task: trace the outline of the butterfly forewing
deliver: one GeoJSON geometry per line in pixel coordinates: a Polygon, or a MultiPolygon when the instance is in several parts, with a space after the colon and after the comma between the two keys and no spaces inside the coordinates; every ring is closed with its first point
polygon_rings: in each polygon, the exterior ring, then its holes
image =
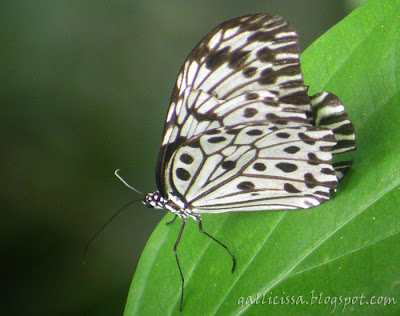
{"type": "Polygon", "coordinates": [[[300,68],[297,35],[288,22],[281,17],[267,14],[255,14],[234,19],[221,24],[208,34],[194,49],[188,57],[179,73],[172,95],[156,170],[158,189],[165,195],[164,183],[162,177],[165,171],[165,166],[170,160],[175,149],[189,138],[197,135],[204,131],[224,126],[215,115],[220,105],[225,101],[245,93],[259,90],[266,91],[270,94],[269,99],[277,104],[285,104],[296,107],[308,115],[311,108],[300,68]]]}
{"type": "Polygon", "coordinates": [[[226,99],[244,92],[263,89],[273,91],[279,96],[285,95],[287,89],[298,87],[303,88],[303,80],[299,60],[299,51],[297,34],[284,18],[266,14],[256,14],[234,19],[221,24],[208,34],[194,49],[188,57],[179,74],[172,100],[182,93],[189,85],[215,96],[219,99],[226,99]]]}

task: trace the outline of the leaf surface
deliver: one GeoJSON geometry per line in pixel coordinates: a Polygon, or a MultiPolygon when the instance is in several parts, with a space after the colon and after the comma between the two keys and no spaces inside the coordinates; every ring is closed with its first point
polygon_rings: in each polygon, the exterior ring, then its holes
{"type": "MultiPolygon", "coordinates": [[[[236,272],[231,274],[231,259],[222,248],[205,236],[198,233],[197,223],[188,220],[178,251],[186,283],[182,315],[233,315],[242,314],[319,315],[342,311],[360,315],[379,314],[388,315],[399,311],[400,297],[400,158],[400,97],[399,90],[400,0],[370,0],[331,29],[307,49],[302,56],[302,67],[310,95],[323,91],[329,91],[339,96],[343,102],[356,129],[357,140],[353,166],[343,179],[333,199],[319,207],[308,210],[203,215],[203,229],[228,246],[237,258],[236,272]],[[394,297],[399,304],[360,304],[360,300],[345,306],[345,297],[361,297],[368,302],[373,295],[376,303],[379,296],[394,297]],[[309,303],[292,303],[300,297],[309,303]],[[248,304],[250,296],[254,304],[248,304]]],[[[151,236],[139,262],[126,303],[125,315],[179,315],[180,278],[172,250],[179,230],[179,220],[168,227],[164,224],[174,216],[169,213],[161,222],[151,236]]]]}

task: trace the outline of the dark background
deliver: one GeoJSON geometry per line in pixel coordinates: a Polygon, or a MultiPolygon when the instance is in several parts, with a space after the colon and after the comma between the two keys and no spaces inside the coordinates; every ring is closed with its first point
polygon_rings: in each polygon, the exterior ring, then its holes
{"type": "Polygon", "coordinates": [[[80,264],[85,241],[119,208],[140,196],[126,188],[113,175],[114,169],[121,168],[123,177],[132,185],[145,193],[155,190],[154,169],[170,94],[178,71],[188,53],[205,34],[218,24],[228,19],[249,13],[268,12],[286,17],[298,31],[302,50],[345,16],[362,1],[313,0],[211,1],[182,2],[178,1],[9,1],[0,3],[1,61],[1,113],[0,117],[1,161],[1,178],[0,258],[3,292],[0,313],[14,315],[117,315],[122,314],[130,283],[142,250],[150,234],[165,212],[149,209],[137,203],[111,223],[90,248],[86,265],[80,264]]]}

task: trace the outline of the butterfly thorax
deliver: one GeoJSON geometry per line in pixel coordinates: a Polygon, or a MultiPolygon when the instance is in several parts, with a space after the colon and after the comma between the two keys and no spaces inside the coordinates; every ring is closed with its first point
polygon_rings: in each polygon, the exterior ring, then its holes
{"type": "Polygon", "coordinates": [[[145,205],[150,208],[163,209],[172,213],[182,218],[186,218],[191,217],[197,220],[200,216],[193,215],[191,210],[183,206],[181,206],[169,199],[165,198],[161,195],[159,191],[154,191],[156,192],[151,192],[146,195],[142,202],[145,205]]]}

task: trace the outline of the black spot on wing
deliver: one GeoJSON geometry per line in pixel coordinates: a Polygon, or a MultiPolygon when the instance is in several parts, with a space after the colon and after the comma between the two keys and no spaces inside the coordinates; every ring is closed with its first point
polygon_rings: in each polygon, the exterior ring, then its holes
{"type": "Polygon", "coordinates": [[[249,118],[253,117],[258,113],[257,109],[253,108],[246,108],[244,111],[244,116],[245,118],[249,118]]]}
{"type": "Polygon", "coordinates": [[[314,177],[311,173],[306,173],[304,176],[306,186],[309,188],[313,188],[319,185],[319,183],[314,177]]]}
{"type": "Polygon", "coordinates": [[[273,98],[267,97],[263,99],[265,100],[261,101],[264,102],[262,103],[268,106],[277,107],[279,107],[279,103],[272,99],[273,98]]]}
{"type": "Polygon", "coordinates": [[[217,114],[213,112],[207,113],[200,113],[196,111],[192,111],[191,113],[196,120],[199,121],[210,120],[208,121],[214,120],[218,120],[219,118],[217,114]]]}
{"type": "Polygon", "coordinates": [[[322,174],[333,175],[335,174],[335,171],[332,169],[326,168],[322,168],[320,171],[322,174]]]}
{"type": "Polygon", "coordinates": [[[351,135],[355,132],[353,124],[349,123],[342,125],[337,128],[333,129],[334,134],[347,135],[351,135]]]}
{"type": "Polygon", "coordinates": [[[276,55],[276,53],[272,50],[267,47],[265,47],[263,48],[256,53],[258,54],[256,54],[259,59],[264,62],[271,62],[275,59],[276,55]]]}
{"type": "Polygon", "coordinates": [[[200,140],[197,136],[197,138],[195,138],[192,140],[188,142],[188,146],[192,148],[198,148],[202,147],[200,145],[200,140]]]}
{"type": "Polygon", "coordinates": [[[227,160],[225,161],[221,164],[221,167],[226,170],[231,170],[235,168],[236,167],[236,163],[235,161],[227,160]]]}
{"type": "Polygon", "coordinates": [[[335,116],[334,115],[325,117],[320,120],[319,124],[322,125],[328,125],[341,122],[347,120],[348,118],[348,117],[347,113],[342,113],[342,114],[335,116]]]}
{"type": "Polygon", "coordinates": [[[181,162],[185,163],[186,164],[191,164],[194,160],[192,156],[188,154],[182,154],[179,158],[181,162]]]}
{"type": "Polygon", "coordinates": [[[333,151],[345,148],[354,148],[352,149],[350,150],[354,150],[355,141],[353,140],[339,140],[336,145],[332,148],[332,152],[333,151]]]}
{"type": "Polygon", "coordinates": [[[240,133],[241,129],[237,129],[231,128],[227,130],[226,133],[230,135],[236,135],[240,133]]]}
{"type": "Polygon", "coordinates": [[[254,189],[255,185],[252,182],[248,181],[244,181],[240,183],[237,186],[237,188],[244,191],[245,190],[250,190],[254,189]]]}
{"type": "Polygon", "coordinates": [[[248,41],[251,42],[255,41],[264,42],[269,42],[276,41],[274,42],[278,41],[275,39],[277,34],[284,32],[290,32],[291,28],[285,20],[281,19],[269,24],[264,27],[269,28],[265,31],[258,31],[248,37],[248,41]]]}
{"type": "Polygon", "coordinates": [[[299,190],[293,185],[289,183],[285,183],[284,186],[284,190],[289,193],[300,193],[301,191],[299,190]]]}
{"type": "Polygon", "coordinates": [[[303,91],[298,91],[291,94],[289,94],[280,98],[279,100],[283,103],[295,105],[300,105],[309,104],[310,102],[309,96],[303,91]]]}
{"type": "Polygon", "coordinates": [[[220,134],[221,132],[221,130],[217,129],[211,129],[213,130],[209,130],[204,133],[208,135],[213,135],[220,134]]]}
{"type": "Polygon", "coordinates": [[[312,138],[303,133],[299,133],[298,136],[303,142],[310,145],[313,145],[317,142],[312,138]]]}
{"type": "Polygon", "coordinates": [[[276,80],[278,75],[277,74],[272,68],[267,68],[262,71],[260,75],[260,79],[257,81],[262,85],[269,85],[274,84],[276,80]]]}
{"type": "Polygon", "coordinates": [[[261,73],[260,78],[258,81],[259,84],[264,85],[269,85],[274,84],[277,80],[278,77],[291,77],[296,76],[300,74],[300,67],[297,65],[288,65],[287,67],[283,68],[278,71],[275,71],[271,68],[264,69],[261,73]]]}
{"type": "Polygon", "coordinates": [[[296,171],[298,169],[297,165],[289,163],[283,163],[283,162],[275,165],[275,167],[286,173],[290,173],[296,171]]]}
{"type": "Polygon", "coordinates": [[[323,163],[330,163],[330,162],[328,159],[327,161],[319,159],[316,154],[312,153],[308,153],[307,156],[310,159],[307,162],[308,164],[313,165],[317,165],[323,163]]]}
{"type": "Polygon", "coordinates": [[[222,142],[226,140],[226,138],[222,136],[218,136],[220,137],[213,137],[208,139],[207,141],[210,143],[218,143],[222,142]]]}
{"type": "Polygon", "coordinates": [[[313,188],[317,186],[323,186],[331,188],[335,188],[337,186],[338,182],[336,181],[330,181],[320,182],[317,180],[315,178],[312,173],[306,173],[304,176],[305,183],[308,188],[313,188]]]}
{"type": "Polygon", "coordinates": [[[248,58],[248,56],[250,52],[248,51],[244,51],[236,50],[231,53],[228,58],[229,58],[229,64],[228,64],[230,68],[241,68],[244,64],[248,58]]]}
{"type": "Polygon", "coordinates": [[[328,197],[329,199],[330,194],[328,192],[320,191],[316,191],[312,193],[314,194],[321,195],[325,197],[328,197]]]}
{"type": "Polygon", "coordinates": [[[245,97],[246,99],[247,100],[255,100],[259,98],[259,94],[257,93],[248,93],[248,95],[247,93],[245,97]]]}
{"type": "Polygon", "coordinates": [[[288,121],[288,118],[282,118],[273,113],[267,113],[265,117],[266,117],[267,120],[276,124],[287,125],[288,121]]]}
{"type": "Polygon", "coordinates": [[[190,178],[191,177],[189,172],[185,169],[181,168],[177,168],[176,171],[176,175],[178,178],[179,179],[183,181],[188,181],[190,178]]]}
{"type": "Polygon", "coordinates": [[[257,68],[255,67],[250,67],[246,68],[243,72],[244,77],[249,78],[253,77],[256,73],[257,72],[257,68]]]}
{"type": "Polygon", "coordinates": [[[281,133],[277,133],[276,136],[280,138],[286,139],[290,137],[290,134],[282,132],[281,133]]]}
{"type": "Polygon", "coordinates": [[[206,59],[206,67],[211,70],[213,71],[228,61],[229,61],[229,52],[228,54],[230,47],[228,46],[218,51],[214,51],[209,54],[206,59]]]}
{"type": "Polygon", "coordinates": [[[284,149],[284,150],[286,153],[293,154],[297,153],[300,149],[299,147],[295,146],[290,146],[284,149]]]}
{"type": "Polygon", "coordinates": [[[253,129],[246,132],[246,134],[250,136],[258,136],[263,134],[263,131],[258,129],[253,129]]]}
{"type": "Polygon", "coordinates": [[[258,171],[262,171],[266,170],[266,168],[265,164],[261,163],[255,163],[253,166],[254,169],[258,171]]]}

